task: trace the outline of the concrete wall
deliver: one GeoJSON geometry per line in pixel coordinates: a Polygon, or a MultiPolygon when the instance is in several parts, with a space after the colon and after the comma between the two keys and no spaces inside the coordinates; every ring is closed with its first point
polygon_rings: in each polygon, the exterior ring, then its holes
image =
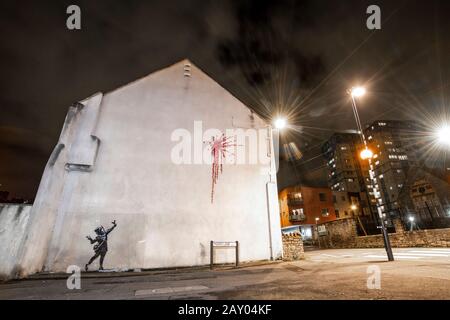
{"type": "MultiPolygon", "coordinates": [[[[324,224],[327,230],[327,235],[319,237],[321,248],[379,248],[384,247],[384,244],[382,235],[361,236],[357,236],[356,227],[356,223],[354,219],[346,219],[324,224]]],[[[398,221],[393,221],[396,228],[396,233],[390,233],[389,236],[392,247],[404,248],[413,247],[450,247],[450,229],[434,229],[414,231],[404,231],[402,224],[398,221]]]]}
{"type": "Polygon", "coordinates": [[[15,274],[17,270],[17,265],[18,257],[22,251],[25,235],[25,230],[28,223],[31,210],[31,205],[13,204],[0,204],[0,280],[6,279],[15,274]]]}
{"type": "MultiPolygon", "coordinates": [[[[101,224],[107,228],[114,219],[119,224],[110,236],[108,254],[105,260],[105,268],[150,268],[203,265],[209,262],[209,241],[239,241],[241,245],[240,259],[244,261],[282,258],[282,247],[274,161],[269,160],[267,164],[225,165],[217,183],[214,202],[211,204],[211,164],[174,164],[171,160],[171,152],[176,143],[171,140],[173,130],[184,128],[192,133],[195,121],[203,121],[203,130],[214,128],[222,130],[244,127],[267,128],[267,124],[256,115],[253,120],[249,109],[195,66],[191,66],[191,77],[184,77],[183,70],[186,60],[107,94],[97,94],[82,102],[84,106],[70,107],[59,142],[46,167],[33,208],[32,219],[28,231],[27,247],[21,262],[22,275],[44,270],[65,271],[68,265],[84,266],[93,252],[85,237],[101,224]]],[[[233,253],[222,250],[217,256],[217,262],[233,262],[233,253]]]]}

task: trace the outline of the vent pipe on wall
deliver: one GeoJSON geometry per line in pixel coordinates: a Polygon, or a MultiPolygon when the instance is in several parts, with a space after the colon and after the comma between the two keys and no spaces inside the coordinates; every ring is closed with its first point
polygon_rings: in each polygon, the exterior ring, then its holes
{"type": "Polygon", "coordinates": [[[191,64],[189,63],[185,63],[184,66],[184,77],[191,77],[191,64]]]}

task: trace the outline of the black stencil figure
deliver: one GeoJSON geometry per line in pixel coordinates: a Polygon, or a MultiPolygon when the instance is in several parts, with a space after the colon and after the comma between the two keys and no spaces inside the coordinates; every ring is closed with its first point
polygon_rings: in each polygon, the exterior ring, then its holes
{"type": "Polygon", "coordinates": [[[102,226],[99,227],[95,229],[96,237],[97,238],[93,239],[89,236],[85,237],[93,244],[97,242],[97,243],[94,247],[95,254],[94,255],[85,266],[85,270],[88,271],[88,267],[96,258],[100,256],[100,266],[99,270],[103,270],[103,262],[108,249],[107,243],[108,235],[117,225],[115,220],[112,222],[113,226],[107,230],[102,226]]]}

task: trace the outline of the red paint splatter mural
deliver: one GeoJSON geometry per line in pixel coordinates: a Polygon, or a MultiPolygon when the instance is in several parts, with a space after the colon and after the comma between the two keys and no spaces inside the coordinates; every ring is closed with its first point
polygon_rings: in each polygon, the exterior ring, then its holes
{"type": "Polygon", "coordinates": [[[223,173],[223,165],[228,154],[229,155],[234,155],[229,149],[236,146],[234,137],[226,137],[223,133],[219,138],[213,137],[209,144],[211,148],[212,164],[212,178],[211,201],[212,204],[214,200],[215,186],[217,184],[219,173],[223,173]]]}

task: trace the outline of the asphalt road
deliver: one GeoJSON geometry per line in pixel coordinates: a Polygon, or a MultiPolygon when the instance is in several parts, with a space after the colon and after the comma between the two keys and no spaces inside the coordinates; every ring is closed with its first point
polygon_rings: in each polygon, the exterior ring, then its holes
{"type": "MultiPolygon", "coordinates": [[[[386,253],[384,249],[341,249],[337,250],[320,250],[308,252],[308,257],[314,261],[333,261],[342,262],[342,259],[349,259],[349,261],[378,261],[386,259],[386,253]]],[[[415,260],[417,261],[450,262],[450,248],[405,248],[400,249],[394,249],[394,259],[402,261],[407,260],[411,261],[415,260]]]]}
{"type": "Polygon", "coordinates": [[[394,249],[395,262],[387,262],[384,249],[356,249],[311,251],[306,253],[306,259],[301,261],[268,263],[238,268],[219,269],[211,271],[207,268],[133,273],[83,273],[81,279],[81,289],[68,290],[66,283],[68,274],[39,275],[29,279],[0,284],[0,299],[450,299],[450,249],[437,249],[411,248],[409,249],[394,249]]]}

